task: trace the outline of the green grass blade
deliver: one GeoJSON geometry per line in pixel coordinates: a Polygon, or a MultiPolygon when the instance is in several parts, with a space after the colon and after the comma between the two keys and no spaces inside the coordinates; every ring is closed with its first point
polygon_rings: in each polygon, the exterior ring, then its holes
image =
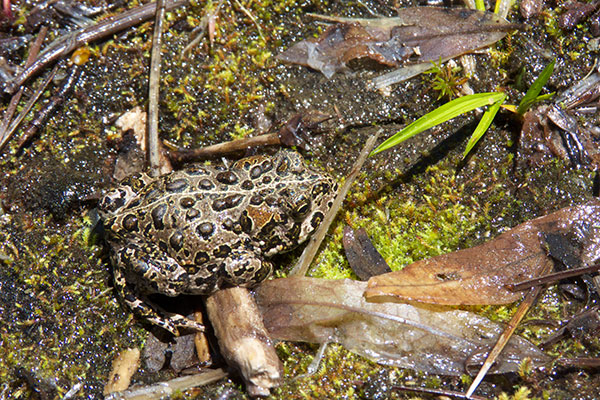
{"type": "Polygon", "coordinates": [[[535,98],[534,103],[541,102],[539,101],[547,100],[551,98],[555,95],[555,92],[550,92],[552,93],[543,94],[545,95],[540,95],[535,98]]]}
{"type": "Polygon", "coordinates": [[[518,114],[522,115],[535,103],[538,96],[542,89],[546,84],[553,71],[555,65],[556,59],[553,59],[544,69],[538,77],[533,83],[519,104],[517,111],[518,114]]]}
{"type": "Polygon", "coordinates": [[[395,146],[413,136],[421,132],[455,117],[479,107],[490,105],[497,103],[500,99],[504,99],[506,95],[501,92],[492,92],[488,93],[482,93],[465,96],[451,101],[423,116],[386,140],[369,154],[371,156],[395,146]]]}
{"type": "Polygon", "coordinates": [[[499,110],[501,105],[506,99],[506,94],[504,97],[499,100],[491,106],[486,110],[468,142],[465,150],[463,154],[463,160],[467,155],[473,148],[481,138],[487,130],[491,124],[495,116],[499,110]]]}

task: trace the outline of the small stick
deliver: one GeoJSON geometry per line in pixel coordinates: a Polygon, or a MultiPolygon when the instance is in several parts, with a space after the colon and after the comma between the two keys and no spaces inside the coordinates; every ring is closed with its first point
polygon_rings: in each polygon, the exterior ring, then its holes
{"type": "MultiPolygon", "coordinates": [[[[527,312],[543,288],[542,286],[537,286],[530,289],[519,306],[517,310],[509,322],[507,326],[498,339],[495,345],[488,355],[484,363],[469,388],[466,394],[467,398],[471,398],[471,397],[491,367],[504,348],[508,341],[527,312]]],[[[551,266],[551,263],[544,266],[544,272],[550,270],[551,266]]]]}
{"type": "Polygon", "coordinates": [[[463,393],[457,392],[455,391],[438,389],[419,387],[405,386],[401,386],[393,385],[392,390],[408,392],[424,393],[429,394],[438,395],[438,398],[449,397],[460,399],[487,400],[483,397],[477,396],[473,396],[469,397],[463,393]]]}
{"type": "Polygon", "coordinates": [[[560,358],[555,361],[559,365],[567,367],[590,368],[596,368],[600,367],[600,358],[593,358],[584,357],[580,358],[560,358]]]}
{"type": "Polygon", "coordinates": [[[382,131],[380,128],[374,135],[368,138],[360,154],[344,184],[339,190],[336,196],[332,206],[328,211],[323,221],[315,233],[311,238],[309,243],[303,252],[298,261],[289,274],[291,276],[296,275],[305,276],[310,265],[328,230],[344,200],[352,184],[358,175],[363,165],[374,146],[382,131]]]}
{"type": "Polygon", "coordinates": [[[171,146],[170,159],[176,162],[183,162],[196,159],[209,159],[224,156],[222,155],[238,152],[245,151],[253,147],[280,145],[281,143],[278,133],[275,132],[254,137],[247,138],[221,143],[192,150],[178,149],[173,150],[173,146],[171,146]]]}
{"type": "Polygon", "coordinates": [[[600,263],[592,266],[587,267],[577,268],[570,270],[553,273],[514,284],[507,284],[506,287],[510,290],[514,292],[524,290],[532,287],[537,286],[544,284],[553,283],[563,279],[582,275],[587,273],[596,272],[600,270],[600,263]]]}
{"type": "Polygon", "coordinates": [[[131,388],[124,391],[112,393],[104,398],[107,400],[135,400],[142,399],[146,400],[161,399],[180,391],[184,391],[195,387],[209,384],[218,381],[228,375],[221,369],[215,369],[204,372],[198,374],[185,376],[147,386],[131,388]]]}
{"type": "Polygon", "coordinates": [[[22,111],[12,123],[8,129],[6,134],[2,142],[0,142],[0,150],[3,148],[19,125],[37,101],[45,89],[56,74],[58,70],[58,66],[57,64],[46,79],[27,103],[22,111]]]}
{"type": "Polygon", "coordinates": [[[260,38],[264,40],[264,38],[261,27],[260,26],[255,17],[251,14],[249,10],[244,7],[238,0],[234,0],[235,4],[241,9],[243,13],[247,15],[257,28],[260,38]]]}
{"type": "Polygon", "coordinates": [[[39,129],[56,109],[65,99],[68,94],[79,79],[82,70],[80,66],[76,64],[73,64],[70,69],[68,75],[63,80],[59,88],[49,101],[36,115],[25,130],[22,137],[18,141],[17,146],[19,149],[38,132],[39,129]]]}
{"type": "MultiPolygon", "coordinates": [[[[10,94],[16,92],[19,87],[29,79],[49,64],[69,53],[73,50],[96,40],[102,39],[149,19],[155,14],[157,3],[153,2],[127,11],[117,16],[105,19],[91,26],[77,30],[63,38],[63,40],[56,41],[44,50],[40,56],[32,65],[24,69],[21,73],[5,86],[4,91],[10,94]]],[[[188,0],[178,0],[180,1],[169,2],[166,6],[167,11],[173,10],[184,4],[187,4],[188,0]]]]}
{"type": "Polygon", "coordinates": [[[159,84],[161,64],[162,31],[165,12],[164,0],[157,0],[156,7],[156,15],[153,36],[153,41],[150,68],[149,87],[148,122],[148,133],[147,137],[148,143],[148,151],[147,158],[149,165],[149,172],[151,176],[156,177],[159,175],[159,165],[160,161],[158,141],[158,120],[159,84]]]}
{"type": "MultiPolygon", "coordinates": [[[[5,113],[0,130],[0,143],[4,142],[4,139],[9,125],[18,104],[24,91],[24,87],[21,87],[17,93],[13,95],[5,113]]],[[[26,62],[25,67],[30,66],[34,62],[38,55],[42,44],[48,31],[47,26],[42,26],[36,39],[31,46],[26,62]]]]}

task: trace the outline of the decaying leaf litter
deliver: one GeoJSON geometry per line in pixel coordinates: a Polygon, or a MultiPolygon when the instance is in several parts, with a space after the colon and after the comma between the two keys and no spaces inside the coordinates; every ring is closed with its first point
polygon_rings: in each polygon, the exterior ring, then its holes
{"type": "MultiPolygon", "coordinates": [[[[338,99],[335,105],[336,105],[337,110],[344,119],[347,124],[352,124],[358,122],[372,121],[374,120],[381,122],[381,121],[386,122],[383,118],[378,120],[378,114],[363,114],[359,113],[353,114],[351,112],[354,108],[347,106],[344,102],[339,100],[340,98],[339,96],[338,99]]],[[[337,97],[338,90],[344,89],[344,82],[349,82],[355,85],[359,82],[351,77],[344,76],[339,77],[333,77],[333,84],[334,90],[331,90],[331,86],[328,90],[331,92],[331,96],[335,94],[337,97]]],[[[305,102],[309,101],[310,98],[313,98],[314,104],[334,104],[330,101],[323,103],[323,90],[318,85],[313,85],[309,87],[314,87],[314,93],[310,93],[310,96],[306,96],[305,102]]],[[[522,187],[514,191],[519,198],[528,200],[528,196],[531,192],[527,193],[527,191],[535,191],[537,186],[532,182],[534,181],[529,181],[529,185],[523,189],[522,187]]],[[[14,194],[9,198],[12,200],[17,200],[9,207],[12,207],[12,213],[17,214],[17,216],[20,209],[18,203],[19,197],[19,193],[14,194]]],[[[39,144],[44,144],[48,139],[48,134],[53,131],[52,125],[48,126],[45,131],[46,132],[41,132],[42,134],[39,141],[35,142],[39,144]]],[[[343,9],[335,9],[335,5],[332,10],[316,10],[321,14],[344,15],[343,9]],[[324,13],[323,11],[328,11],[324,13]]],[[[339,145],[334,147],[338,152],[343,154],[344,150],[347,145],[344,137],[342,134],[341,139],[343,140],[336,140],[339,145]]],[[[58,145],[59,148],[64,148],[69,149],[69,147],[62,143],[67,143],[70,141],[66,139],[54,139],[54,146],[58,145]]],[[[573,189],[569,189],[570,197],[562,199],[563,203],[560,205],[571,205],[573,200],[573,189]],[[570,203],[565,204],[568,200],[570,203]]],[[[282,111],[277,111],[284,114],[287,107],[288,110],[292,104],[293,106],[293,100],[286,102],[284,101],[282,105],[278,110],[284,110],[282,111]]],[[[81,137],[88,137],[84,135],[90,131],[86,130],[83,130],[83,136],[82,136],[81,132],[79,138],[76,133],[75,136],[71,136],[70,139],[71,141],[75,140],[81,143],[82,142],[81,137]]],[[[289,80],[286,88],[288,96],[291,88],[291,95],[290,99],[293,99],[294,91],[294,86],[290,86],[289,83],[293,81],[289,80]]],[[[428,98],[427,90],[424,90],[420,93],[425,93],[425,99],[429,101],[429,105],[434,104],[435,98],[428,98]]],[[[583,188],[585,188],[585,185],[581,186],[581,178],[579,178],[578,182],[578,186],[574,188],[581,193],[584,193],[583,188]]],[[[555,203],[549,202],[549,204],[555,204],[561,201],[560,193],[560,186],[553,185],[553,187],[557,188],[559,195],[558,199],[553,199],[555,203]]],[[[33,148],[34,154],[43,154],[44,150],[47,150],[48,147],[37,149],[35,147],[33,148]]],[[[541,203],[537,201],[529,199],[530,200],[526,203],[530,205],[534,205],[534,208],[538,207],[541,203]]],[[[509,219],[524,221],[527,216],[523,214],[516,218],[513,216],[509,219]]],[[[360,127],[358,127],[354,130],[350,132],[352,132],[359,137],[361,134],[360,127]]],[[[75,102],[82,110],[83,108],[84,100],[80,100],[75,102]]],[[[313,82],[318,82],[318,80],[314,74],[310,75],[309,73],[308,78],[313,80],[313,82]]],[[[393,112],[393,107],[392,108],[388,107],[381,108],[387,113],[389,113],[391,109],[393,112]]],[[[300,77],[304,77],[305,73],[300,73],[303,71],[297,70],[298,76],[300,77]]],[[[409,188],[403,182],[397,183],[405,189],[409,188]]],[[[325,387],[327,384],[327,378],[321,378],[325,380],[320,383],[325,387]]],[[[546,204],[545,207],[549,207],[551,209],[555,209],[559,207],[546,204]]],[[[365,101],[359,103],[365,103],[360,105],[367,109],[369,108],[365,101]]],[[[568,81],[564,81],[562,86],[566,87],[569,86],[568,81]]],[[[388,120],[387,123],[401,122],[401,120],[393,121],[388,120]]],[[[362,99],[364,100],[365,97],[372,96],[367,94],[363,94],[362,99]]],[[[588,179],[585,174],[580,174],[583,179],[588,179]]],[[[381,100],[377,100],[373,103],[377,104],[381,104],[381,100]]],[[[386,159],[385,163],[389,165],[391,159],[386,159]]],[[[352,201],[360,200],[360,196],[353,199],[351,198],[352,201]]],[[[328,110],[330,114],[337,114],[332,110],[328,110]]],[[[335,353],[330,355],[332,357],[338,357],[335,353]]],[[[31,285],[31,283],[22,283],[22,285],[31,285]]],[[[413,195],[416,200],[420,196],[416,195],[413,195]]],[[[413,160],[417,160],[421,157],[414,157],[413,160]]],[[[545,214],[543,211],[536,215],[540,215],[545,214]]],[[[87,68],[92,68],[92,65],[88,64],[87,68]]],[[[391,154],[399,160],[402,156],[398,157],[391,154]]],[[[93,91],[89,91],[93,98],[93,91]]],[[[414,105],[419,105],[419,103],[415,101],[414,105]]],[[[407,103],[402,104],[402,106],[406,107],[407,103]]],[[[402,165],[402,162],[398,162],[397,165],[402,165]]],[[[386,115],[382,112],[381,116],[383,117],[386,115]]],[[[78,307],[74,309],[83,309],[82,307],[78,307]]],[[[485,195],[490,196],[490,191],[485,195]]],[[[335,373],[335,372],[330,369],[330,373],[335,373]]],[[[388,203],[380,203],[385,206],[388,203]]],[[[528,208],[521,208],[522,210],[526,210],[528,208]]],[[[31,211],[38,211],[38,209],[34,209],[31,211]]],[[[486,157],[480,154],[479,157],[486,157]]],[[[118,307],[115,307],[115,310],[118,311],[118,307]]],[[[424,84],[422,89],[426,89],[424,84]]],[[[120,87],[122,88],[118,90],[122,91],[123,86],[120,87]]],[[[116,103],[112,107],[116,108],[116,103]]],[[[285,117],[289,117],[289,112],[285,117]]],[[[281,118],[281,120],[285,120],[287,118],[281,118]]],[[[169,122],[165,121],[169,127],[169,122]]],[[[496,159],[491,159],[494,161],[499,161],[496,159]]],[[[424,189],[424,184],[422,181],[422,186],[424,189]]],[[[101,330],[96,330],[96,332],[101,332],[101,330]]],[[[394,129],[391,125],[390,128],[392,130],[394,129]]],[[[409,166],[412,164],[409,160],[409,166]]],[[[126,108],[122,107],[121,111],[126,108]]],[[[400,113],[397,115],[405,115],[400,113]]],[[[477,179],[475,179],[475,187],[476,183],[477,179]]],[[[40,193],[39,189],[36,193],[40,193]]],[[[5,205],[5,209],[9,206],[5,205]]],[[[391,178],[392,182],[395,179],[391,178]]],[[[36,186],[32,188],[37,189],[36,186]]],[[[344,160],[339,160],[342,161],[342,165],[344,160]]],[[[309,82],[308,85],[312,85],[309,82]]],[[[414,86],[413,84],[408,86],[414,86]]],[[[140,93],[144,93],[141,90],[140,93]]],[[[98,120],[102,120],[99,117],[98,120]]],[[[29,176],[28,174],[23,176],[29,176]]],[[[382,178],[376,178],[377,180],[382,178]]],[[[381,239],[376,237],[375,239],[381,239]]],[[[408,108],[411,109],[410,105],[408,108]]],[[[66,125],[68,128],[69,124],[66,125]]],[[[9,164],[11,161],[8,160],[9,164]]],[[[392,228],[393,223],[390,227],[392,228]]],[[[39,289],[37,292],[40,293],[39,289]]],[[[314,9],[310,11],[315,11],[314,9]]],[[[81,124],[84,126],[86,124],[81,124]]],[[[16,162],[14,160],[11,162],[16,162]]],[[[82,323],[81,325],[86,325],[82,323]]],[[[258,10],[254,10],[255,12],[258,10]]],[[[499,80],[501,81],[501,77],[499,80]]],[[[117,109],[114,111],[118,111],[117,109]]],[[[473,183],[473,181],[470,182],[473,183]]],[[[5,183],[2,184],[5,185],[5,183]]],[[[423,201],[423,199],[420,200],[423,201]]]]}

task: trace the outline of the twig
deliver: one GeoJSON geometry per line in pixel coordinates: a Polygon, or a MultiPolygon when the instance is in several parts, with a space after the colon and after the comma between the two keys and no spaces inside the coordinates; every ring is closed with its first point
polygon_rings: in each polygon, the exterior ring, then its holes
{"type": "Polygon", "coordinates": [[[148,386],[129,389],[121,392],[112,393],[104,399],[109,400],[125,400],[142,399],[147,400],[160,399],[173,394],[177,391],[183,391],[195,387],[212,383],[224,378],[227,374],[221,369],[214,369],[198,374],[185,376],[162,382],[148,386]]]}
{"type": "Polygon", "coordinates": [[[473,396],[469,397],[463,393],[457,392],[455,391],[438,389],[419,387],[403,386],[393,385],[392,390],[408,392],[424,393],[428,394],[439,395],[439,398],[452,397],[458,399],[464,399],[485,400],[484,397],[477,396],[473,396]]]}
{"type": "Polygon", "coordinates": [[[191,36],[195,36],[194,37],[183,50],[181,54],[181,58],[185,58],[194,47],[198,45],[198,44],[204,36],[208,26],[214,21],[215,17],[220,10],[224,0],[220,0],[216,7],[212,10],[207,13],[201,20],[198,26],[192,31],[191,36]]]}
{"type": "Polygon", "coordinates": [[[170,146],[167,142],[166,144],[171,150],[169,154],[172,161],[179,162],[201,159],[207,159],[220,157],[226,154],[245,151],[253,147],[265,146],[280,145],[281,143],[278,133],[270,133],[252,137],[226,142],[191,150],[181,149],[170,146]]]}
{"type": "Polygon", "coordinates": [[[148,143],[148,155],[149,171],[150,175],[155,177],[159,175],[159,166],[158,127],[158,114],[159,92],[161,61],[162,33],[163,22],[165,13],[164,0],[157,0],[155,24],[154,29],[152,50],[150,67],[149,88],[148,123],[148,133],[147,137],[148,143]]]}
{"type": "Polygon", "coordinates": [[[596,272],[600,270],[600,264],[595,264],[597,265],[586,267],[578,268],[570,270],[553,273],[514,284],[509,284],[505,286],[511,291],[515,292],[523,290],[530,288],[534,286],[538,286],[544,284],[553,283],[563,279],[582,275],[587,273],[596,272]]]}
{"type": "Polygon", "coordinates": [[[270,146],[295,146],[303,148],[307,147],[306,139],[303,133],[305,129],[311,129],[315,126],[331,118],[331,116],[315,111],[309,111],[298,113],[291,117],[278,131],[253,137],[235,140],[201,148],[190,150],[179,148],[173,144],[165,143],[170,150],[169,157],[176,162],[221,157],[226,154],[243,152],[253,147],[270,146]]]}
{"type": "Polygon", "coordinates": [[[56,109],[65,99],[68,94],[79,79],[82,70],[80,66],[74,63],[70,68],[67,76],[63,80],[60,87],[45,106],[39,111],[23,133],[23,135],[19,140],[17,146],[19,149],[37,133],[39,129],[56,109]]]}
{"type": "Polygon", "coordinates": [[[580,358],[560,358],[555,361],[559,365],[567,367],[590,368],[596,368],[600,367],[600,358],[591,358],[584,357],[580,358]]]}
{"type": "Polygon", "coordinates": [[[10,138],[19,125],[37,101],[47,86],[54,77],[59,68],[57,64],[46,79],[27,103],[21,112],[17,117],[12,123],[8,129],[3,141],[0,144],[0,151],[10,138]]]}
{"type": "Polygon", "coordinates": [[[243,6],[238,0],[234,0],[235,4],[241,9],[243,13],[247,15],[257,28],[260,38],[264,40],[264,36],[263,36],[261,28],[256,19],[250,12],[250,11],[243,6]]]}
{"type": "MultiPolygon", "coordinates": [[[[75,49],[89,43],[109,36],[149,19],[155,14],[156,8],[156,3],[152,2],[125,12],[117,16],[108,18],[92,26],[80,29],[70,34],[62,40],[55,42],[45,49],[38,59],[10,82],[6,84],[4,91],[10,94],[16,92],[19,87],[29,79],[49,64],[69,53],[75,49]]],[[[169,11],[189,2],[186,0],[177,0],[179,1],[169,2],[166,6],[166,10],[169,11]]]]}
{"type": "MultiPolygon", "coordinates": [[[[3,118],[2,124],[0,127],[0,143],[3,143],[9,125],[18,104],[24,91],[22,86],[17,93],[12,97],[3,118]]],[[[29,67],[34,62],[38,55],[42,44],[49,29],[45,26],[42,26],[36,39],[30,48],[25,67],[29,67]]]]}
{"type": "Polygon", "coordinates": [[[290,273],[289,276],[298,275],[302,276],[306,275],[308,269],[319,247],[344,200],[351,186],[375,144],[382,131],[381,127],[374,135],[368,138],[360,154],[344,184],[339,190],[336,196],[332,206],[325,216],[323,221],[315,233],[311,238],[309,243],[303,252],[298,261],[290,273]]]}
{"type": "MultiPolygon", "coordinates": [[[[498,339],[495,345],[488,355],[484,363],[469,388],[466,394],[467,398],[470,398],[494,363],[496,359],[500,354],[522,319],[525,315],[543,288],[542,286],[536,286],[538,287],[531,288],[522,301],[517,310],[509,322],[507,326],[498,339]]],[[[544,266],[544,272],[550,270],[551,266],[549,263],[544,266]]]]}

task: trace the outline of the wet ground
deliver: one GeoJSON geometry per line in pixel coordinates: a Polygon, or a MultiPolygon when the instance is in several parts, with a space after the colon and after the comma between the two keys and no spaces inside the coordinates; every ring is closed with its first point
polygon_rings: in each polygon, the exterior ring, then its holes
{"type": "MultiPolygon", "coordinates": [[[[112,124],[118,116],[137,105],[145,107],[152,23],[145,23],[89,46],[90,56],[72,92],[34,137],[19,150],[13,140],[0,155],[0,237],[0,398],[62,398],[70,389],[79,388],[75,398],[100,398],[113,360],[122,349],[144,345],[148,333],[119,303],[112,288],[111,271],[99,230],[92,230],[97,218],[94,209],[99,194],[111,185],[114,162],[123,140],[112,124]]],[[[311,163],[341,179],[347,173],[367,137],[380,127],[385,138],[444,102],[432,87],[432,76],[417,77],[393,86],[386,94],[370,88],[369,81],[387,70],[360,66],[329,78],[305,67],[281,64],[273,57],[296,41],[322,31],[305,13],[368,17],[368,11],[360,2],[263,1],[244,3],[225,1],[216,21],[214,43],[206,39],[184,59],[180,55],[207,8],[204,4],[187,5],[168,15],[163,54],[160,112],[160,137],[182,147],[200,147],[277,127],[296,113],[314,109],[334,117],[314,130],[307,156],[311,163]]],[[[549,152],[533,153],[519,146],[521,120],[504,109],[466,161],[460,160],[467,140],[478,120],[474,112],[437,127],[369,160],[330,233],[312,273],[320,277],[350,276],[341,247],[342,226],[365,227],[392,268],[422,258],[478,244],[517,224],[568,205],[578,204],[594,196],[594,164],[559,158],[549,152]]],[[[593,66],[599,40],[592,35],[593,17],[582,21],[569,31],[558,28],[557,17],[566,11],[566,4],[551,3],[540,14],[525,21],[515,7],[507,19],[525,26],[473,58],[476,67],[468,82],[474,92],[506,91],[509,103],[517,104],[529,85],[554,57],[558,61],[545,91],[562,92],[584,78],[593,66]]],[[[414,384],[466,391],[468,378],[437,377],[414,371],[383,368],[334,346],[328,350],[317,374],[294,381],[293,377],[305,373],[316,346],[281,342],[277,348],[285,367],[285,384],[274,391],[274,398],[349,398],[410,398],[389,390],[392,385],[414,384]]],[[[489,398],[525,387],[534,397],[594,399],[600,390],[596,370],[550,366],[547,370],[486,379],[478,393],[489,398]]],[[[551,289],[530,316],[559,322],[594,303],[597,293],[580,300],[551,289]]],[[[547,350],[550,356],[598,357],[598,340],[593,337],[568,339],[547,350]]],[[[187,398],[245,398],[244,386],[235,378],[181,395],[187,398]]],[[[23,25],[33,5],[15,4],[16,22],[2,24],[3,38],[24,37],[30,42],[40,29],[38,24],[23,25]]],[[[73,27],[63,14],[45,15],[51,30],[48,42],[73,27]]],[[[174,371],[149,372],[143,365],[133,379],[138,385],[175,377],[174,371]]],[[[22,64],[28,46],[14,43],[0,48],[8,63],[22,64]]],[[[394,16],[394,9],[376,0],[363,3],[379,15],[394,16]]],[[[536,343],[556,328],[529,330],[524,334],[536,343]]],[[[586,126],[598,126],[597,112],[578,115],[578,121],[586,126]]],[[[284,271],[293,256],[280,258],[284,271]]],[[[66,71],[64,65],[59,71],[54,88],[66,71]]],[[[47,102],[54,87],[41,97],[47,102]]],[[[5,95],[1,103],[6,106],[11,98],[5,95]]],[[[400,8],[417,4],[402,1],[400,8]]],[[[34,89],[41,79],[29,83],[34,89]]]]}

